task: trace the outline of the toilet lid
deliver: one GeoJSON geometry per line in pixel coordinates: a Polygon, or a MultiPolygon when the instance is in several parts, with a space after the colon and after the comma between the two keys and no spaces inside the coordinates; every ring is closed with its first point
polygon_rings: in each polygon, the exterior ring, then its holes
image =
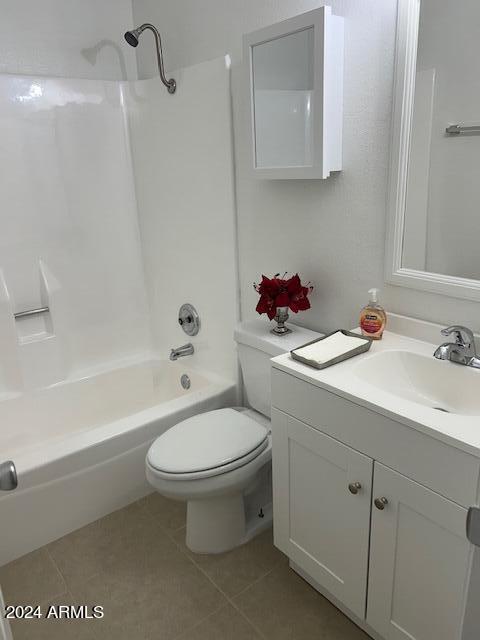
{"type": "Polygon", "coordinates": [[[244,414],[233,409],[227,408],[200,414],[179,423],[168,430],[153,443],[147,455],[148,462],[154,468],[168,473],[179,474],[205,471],[227,465],[248,455],[256,449],[263,450],[262,444],[267,442],[268,433],[264,426],[244,414]]]}

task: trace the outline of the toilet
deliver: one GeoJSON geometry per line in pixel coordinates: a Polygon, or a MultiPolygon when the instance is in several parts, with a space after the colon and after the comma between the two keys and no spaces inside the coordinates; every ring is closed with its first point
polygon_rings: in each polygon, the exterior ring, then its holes
{"type": "Polygon", "coordinates": [[[146,459],[146,473],[149,483],[163,496],[187,502],[186,545],[194,553],[212,554],[224,552],[245,543],[270,525],[272,520],[271,473],[270,395],[270,359],[319,337],[318,333],[291,324],[292,332],[282,337],[270,333],[270,326],[262,319],[242,323],[235,329],[235,335],[248,407],[224,408],[196,415],[177,424],[156,439],[148,451],[146,459]]]}

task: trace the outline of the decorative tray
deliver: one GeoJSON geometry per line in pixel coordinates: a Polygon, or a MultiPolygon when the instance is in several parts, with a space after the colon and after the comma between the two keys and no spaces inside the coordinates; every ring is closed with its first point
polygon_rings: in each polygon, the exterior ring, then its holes
{"type": "Polygon", "coordinates": [[[363,353],[367,352],[371,347],[373,339],[345,330],[338,330],[338,329],[323,337],[309,342],[291,351],[290,354],[293,359],[315,368],[318,369],[324,369],[363,353]],[[320,362],[306,358],[296,353],[296,352],[305,347],[324,340],[337,333],[339,332],[346,336],[357,338],[365,342],[364,343],[329,360],[324,362],[320,362]]]}

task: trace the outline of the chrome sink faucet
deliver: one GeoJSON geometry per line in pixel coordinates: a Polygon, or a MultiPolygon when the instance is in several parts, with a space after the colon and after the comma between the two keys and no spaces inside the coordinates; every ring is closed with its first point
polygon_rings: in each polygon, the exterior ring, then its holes
{"type": "Polygon", "coordinates": [[[442,344],[434,351],[434,357],[441,360],[448,360],[459,364],[476,368],[480,368],[480,358],[477,357],[473,332],[469,329],[462,326],[454,325],[441,330],[441,334],[445,336],[452,336],[455,341],[442,344]]]}
{"type": "Polygon", "coordinates": [[[179,358],[190,355],[193,355],[194,351],[193,344],[189,343],[177,348],[171,349],[170,356],[170,360],[173,361],[177,360],[179,358]]]}

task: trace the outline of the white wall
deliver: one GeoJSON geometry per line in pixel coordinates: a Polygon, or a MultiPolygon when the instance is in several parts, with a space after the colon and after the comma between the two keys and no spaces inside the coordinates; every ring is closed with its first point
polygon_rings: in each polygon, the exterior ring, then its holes
{"type": "Polygon", "coordinates": [[[178,90],[174,96],[168,93],[158,77],[133,83],[127,101],[129,114],[140,226],[154,348],[162,358],[168,357],[170,349],[191,341],[195,348],[195,355],[188,359],[189,366],[203,368],[232,379],[237,378],[237,362],[232,330],[238,315],[238,296],[235,251],[235,220],[230,82],[230,74],[223,57],[209,62],[174,71],[172,75],[177,80],[178,90]],[[185,302],[193,303],[201,318],[201,331],[193,339],[186,335],[178,324],[178,309],[185,302]]]}
{"type": "Polygon", "coordinates": [[[135,51],[123,41],[123,33],[132,26],[132,8],[130,0],[0,0],[0,72],[52,76],[111,79],[136,78],[135,51]]]}
{"type": "MultiPolygon", "coordinates": [[[[247,112],[246,93],[240,82],[242,34],[321,5],[317,0],[244,0],[133,0],[134,22],[150,20],[162,30],[167,68],[181,67],[230,52],[233,58],[236,162],[242,311],[245,316],[253,316],[257,297],[251,285],[264,272],[271,274],[283,270],[299,271],[306,280],[312,280],[317,285],[312,300],[312,310],[298,317],[299,322],[316,329],[328,329],[356,324],[360,308],[367,300],[366,290],[375,285],[383,288],[382,299],[388,310],[445,323],[461,322],[480,329],[480,315],[476,304],[384,284],[384,252],[385,218],[396,14],[396,0],[336,0],[331,3],[334,12],[345,17],[344,171],[325,181],[254,181],[248,176],[247,165],[250,159],[245,116],[247,112]]],[[[140,45],[137,50],[140,77],[156,74],[153,49],[140,45]]]]}

